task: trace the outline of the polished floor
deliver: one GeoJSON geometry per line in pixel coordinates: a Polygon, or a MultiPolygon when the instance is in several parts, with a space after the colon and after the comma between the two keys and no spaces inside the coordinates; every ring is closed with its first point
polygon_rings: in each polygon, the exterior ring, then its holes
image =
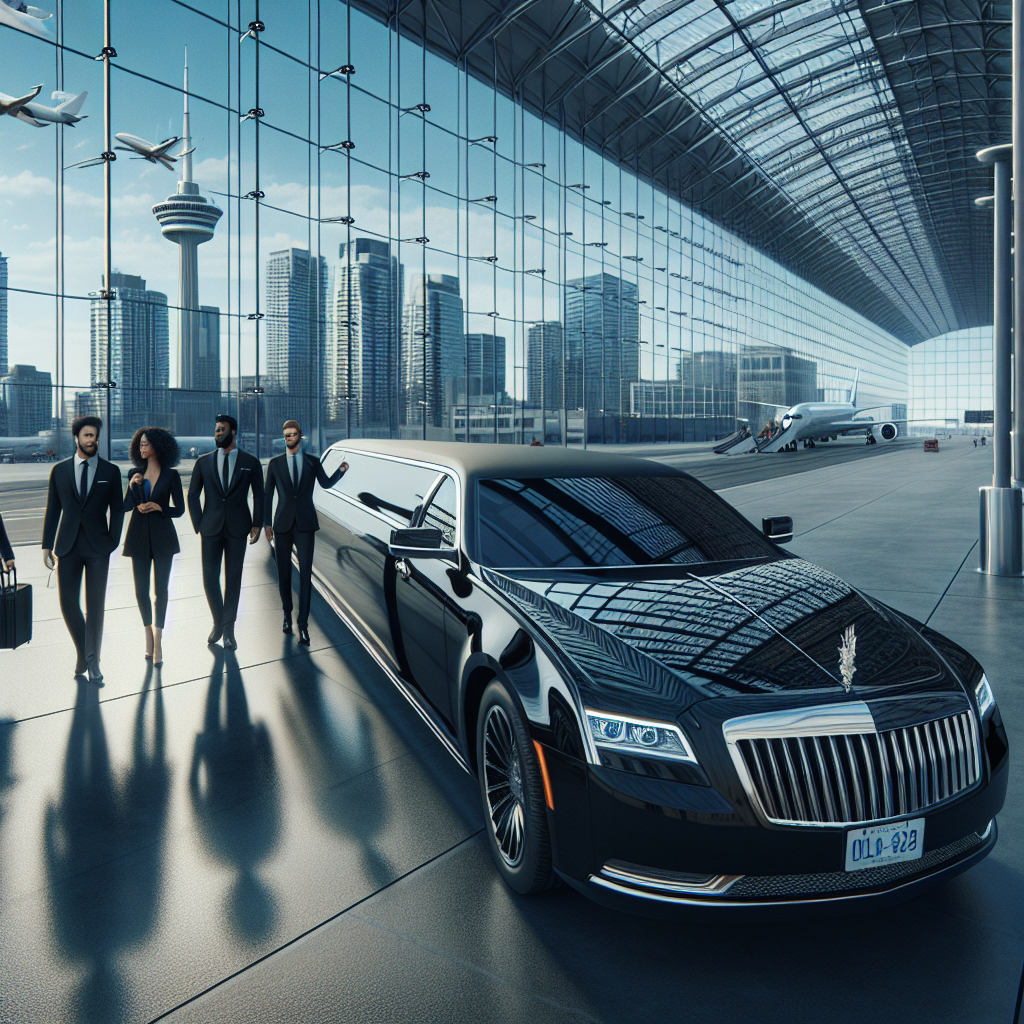
{"type": "MultiPolygon", "coordinates": [[[[791,548],[955,638],[983,661],[1001,705],[1014,751],[1011,784],[996,850],[984,863],[930,894],[879,914],[803,923],[657,922],[604,910],[565,887],[535,899],[519,897],[502,886],[484,844],[475,783],[455,765],[318,596],[315,600],[309,651],[281,635],[278,590],[265,540],[248,550],[236,654],[209,649],[196,539],[182,528],[162,669],[147,666],[127,559],[112,559],[101,689],[72,680],[73,653],[36,546],[17,548],[20,575],[35,586],[36,634],[30,646],[0,654],[0,1021],[281,1021],[860,1021],[1013,1021],[1024,952],[1024,819],[1019,751],[1024,749],[1024,582],[977,575],[978,486],[990,481],[991,453],[953,440],[936,455],[909,445],[879,458],[786,462],[787,454],[734,459],[741,484],[721,491],[749,516],[792,514],[797,531],[791,548]]],[[[697,472],[705,452],[657,453],[697,472]]],[[[0,466],[0,509],[7,510],[3,470],[0,466]]]]}

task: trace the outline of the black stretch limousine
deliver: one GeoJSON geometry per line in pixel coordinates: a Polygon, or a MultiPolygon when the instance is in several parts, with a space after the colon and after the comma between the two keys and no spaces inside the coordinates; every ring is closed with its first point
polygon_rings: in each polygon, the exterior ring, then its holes
{"type": "Polygon", "coordinates": [[[553,448],[348,439],[323,454],[328,473],[344,458],[351,468],[333,489],[315,493],[322,529],[316,551],[315,578],[334,608],[463,766],[477,777],[494,860],[509,886],[522,893],[538,892],[561,878],[595,900],[654,914],[680,907],[852,906],[904,897],[973,865],[993,848],[1008,775],[1008,740],[982,667],[963,648],[778,546],[792,534],[788,519],[767,520],[761,533],[714,492],[682,472],[647,460],[553,448]]]}

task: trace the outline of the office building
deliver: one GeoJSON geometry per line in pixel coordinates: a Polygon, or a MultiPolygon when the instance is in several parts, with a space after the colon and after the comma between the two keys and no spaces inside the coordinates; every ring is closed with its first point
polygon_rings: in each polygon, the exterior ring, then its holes
{"type": "Polygon", "coordinates": [[[802,402],[812,402],[819,399],[816,362],[798,355],[791,349],[769,345],[761,346],[744,346],[739,357],[737,393],[739,416],[748,420],[752,426],[762,425],[773,417],[775,408],[785,409],[802,402]]]}
{"type": "Polygon", "coordinates": [[[680,407],[673,405],[672,415],[681,415],[685,417],[712,418],[725,417],[733,421],[737,414],[737,356],[731,351],[707,350],[683,353],[680,361],[678,374],[682,387],[680,407]]]}
{"type": "Polygon", "coordinates": [[[270,391],[286,394],[291,401],[292,417],[302,422],[304,429],[311,431],[320,409],[318,389],[321,385],[322,360],[325,352],[328,282],[328,263],[322,256],[313,256],[305,249],[289,248],[270,252],[266,265],[266,366],[261,385],[270,391]]]}
{"type": "Polygon", "coordinates": [[[416,436],[431,436],[430,430],[442,431],[435,437],[448,436],[447,411],[454,403],[457,379],[465,375],[464,310],[458,277],[445,274],[414,274],[403,308],[400,361],[402,398],[402,425],[416,436]]]}
{"type": "Polygon", "coordinates": [[[404,270],[386,242],[368,238],[358,238],[339,246],[339,258],[334,275],[324,367],[324,396],[328,420],[344,426],[346,434],[369,436],[390,436],[398,424],[397,392],[399,323],[404,270]]]}
{"type": "Polygon", "coordinates": [[[589,418],[606,416],[617,417],[628,414],[630,398],[629,384],[639,378],[639,314],[637,284],[604,272],[568,281],[565,296],[565,341],[568,359],[566,407],[572,409],[585,409],[589,418]]]}
{"type": "Polygon", "coordinates": [[[8,258],[0,254],[0,375],[6,375],[8,368],[8,258]]]}
{"type": "Polygon", "coordinates": [[[52,379],[49,371],[39,371],[33,365],[15,364],[8,373],[0,376],[0,435],[15,436],[27,436],[51,429],[52,424],[52,379]]]}
{"type": "Polygon", "coordinates": [[[114,436],[125,436],[149,422],[159,421],[168,414],[169,350],[167,296],[161,292],[147,289],[146,282],[141,276],[113,272],[110,283],[113,297],[109,302],[99,293],[90,293],[90,342],[91,382],[94,390],[83,402],[88,406],[90,397],[102,416],[107,410],[105,392],[109,392],[111,421],[108,425],[114,436]]]}
{"type": "Polygon", "coordinates": [[[527,335],[526,402],[528,406],[550,410],[561,409],[563,405],[564,363],[564,326],[558,321],[549,321],[536,324],[530,327],[527,335]]]}
{"type": "Polygon", "coordinates": [[[506,376],[506,338],[491,334],[473,333],[465,335],[464,357],[467,373],[458,375],[456,388],[458,404],[467,404],[493,405],[502,401],[505,396],[506,376]]]}

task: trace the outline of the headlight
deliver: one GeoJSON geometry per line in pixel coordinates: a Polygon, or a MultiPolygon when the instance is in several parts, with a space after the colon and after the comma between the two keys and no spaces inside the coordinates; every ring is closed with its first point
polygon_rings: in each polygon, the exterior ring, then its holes
{"type": "Polygon", "coordinates": [[[995,699],[990,685],[984,673],[975,689],[975,693],[980,717],[983,721],[995,706],[995,699]]]}
{"type": "Polygon", "coordinates": [[[592,742],[596,747],[620,754],[663,758],[697,764],[697,760],[684,733],[674,724],[615,715],[587,709],[586,714],[592,742]]]}

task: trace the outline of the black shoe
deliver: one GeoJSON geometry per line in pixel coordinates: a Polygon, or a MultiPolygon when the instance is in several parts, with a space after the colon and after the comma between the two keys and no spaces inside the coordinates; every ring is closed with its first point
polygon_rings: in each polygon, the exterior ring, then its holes
{"type": "Polygon", "coordinates": [[[310,639],[307,627],[303,625],[299,625],[299,645],[310,646],[310,639]]]}
{"type": "Polygon", "coordinates": [[[284,634],[292,634],[292,623],[290,614],[285,614],[283,619],[282,630],[284,634]]]}
{"type": "Polygon", "coordinates": [[[210,645],[214,644],[221,639],[223,632],[221,625],[214,625],[208,637],[207,643],[210,645]]]}
{"type": "Polygon", "coordinates": [[[87,675],[87,665],[84,659],[76,661],[76,666],[74,674],[76,678],[87,675]]]}
{"type": "Polygon", "coordinates": [[[223,648],[226,650],[237,650],[237,643],[233,631],[233,625],[226,625],[223,629],[223,648]]]}
{"type": "Polygon", "coordinates": [[[89,682],[101,687],[103,684],[103,676],[99,668],[98,662],[88,667],[88,676],[89,682]]]}

